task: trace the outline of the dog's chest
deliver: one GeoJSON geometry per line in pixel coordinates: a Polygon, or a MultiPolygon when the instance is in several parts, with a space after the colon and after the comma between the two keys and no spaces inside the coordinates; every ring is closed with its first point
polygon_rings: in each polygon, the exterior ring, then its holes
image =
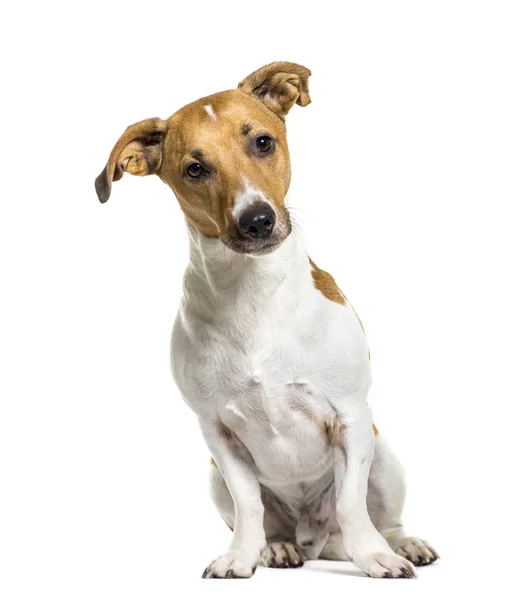
{"type": "Polygon", "coordinates": [[[265,344],[259,349],[250,354],[240,353],[234,362],[224,364],[224,368],[213,377],[218,391],[215,402],[219,417],[226,427],[233,431],[250,452],[262,477],[287,480],[310,477],[326,470],[330,457],[329,446],[321,422],[321,416],[327,409],[327,402],[314,365],[310,357],[302,356],[302,351],[293,344],[279,344],[275,342],[274,346],[265,344]]]}
{"type": "Polygon", "coordinates": [[[187,363],[184,381],[185,395],[194,410],[215,413],[224,425],[235,434],[252,455],[262,481],[304,481],[318,477],[327,470],[332,460],[331,448],[324,430],[324,417],[331,409],[328,400],[333,395],[344,395],[348,384],[347,377],[338,378],[339,360],[343,361],[341,368],[350,370],[346,352],[338,349],[339,342],[331,328],[309,325],[300,319],[287,323],[269,317],[247,335],[230,327],[215,331],[190,352],[188,345],[184,359],[187,363]]]}

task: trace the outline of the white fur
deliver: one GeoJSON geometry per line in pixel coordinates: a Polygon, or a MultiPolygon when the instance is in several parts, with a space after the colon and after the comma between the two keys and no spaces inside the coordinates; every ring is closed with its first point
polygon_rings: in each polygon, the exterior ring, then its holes
{"type": "Polygon", "coordinates": [[[233,221],[237,221],[243,212],[257,201],[261,201],[267,203],[276,211],[276,209],[272,201],[268,198],[267,198],[263,192],[252,185],[245,176],[241,176],[244,186],[242,191],[235,199],[232,212],[233,221]]]}
{"type": "MultiPolygon", "coordinates": [[[[174,327],[172,341],[172,370],[182,395],[198,417],[206,441],[218,467],[211,475],[212,495],[223,517],[235,530],[229,551],[206,570],[206,577],[250,576],[267,542],[291,524],[293,543],[305,545],[304,556],[352,559],[371,576],[412,576],[412,565],[396,552],[404,535],[400,522],[404,493],[399,464],[381,440],[374,441],[370,411],[366,403],[371,377],[367,340],[352,308],[328,300],[314,285],[308,255],[297,234],[290,235],[275,252],[255,258],[231,252],[220,240],[206,238],[189,224],[190,263],[184,278],[183,300],[174,327]],[[316,420],[336,419],[346,428],[342,443],[335,447],[327,443],[316,420]],[[310,508],[318,502],[325,489],[328,497],[314,513],[310,508]],[[242,443],[228,439],[222,428],[228,428],[242,443]],[[328,521],[316,526],[316,515],[328,521]],[[282,508],[273,511],[273,503],[282,508]]],[[[247,183],[245,196],[251,196],[251,188],[247,183]]],[[[235,210],[246,201],[241,198],[235,210]]]]}
{"type": "Polygon", "coordinates": [[[204,108],[208,115],[215,121],[217,120],[217,115],[211,105],[205,105],[204,108]]]}

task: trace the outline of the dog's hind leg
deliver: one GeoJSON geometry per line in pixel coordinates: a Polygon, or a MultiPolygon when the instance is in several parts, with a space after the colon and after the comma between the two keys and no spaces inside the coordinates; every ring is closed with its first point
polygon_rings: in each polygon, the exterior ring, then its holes
{"type": "MultiPolygon", "coordinates": [[[[279,514],[275,503],[264,490],[261,495],[264,506],[264,527],[266,535],[267,546],[261,554],[260,565],[277,568],[294,568],[301,567],[304,563],[302,553],[293,540],[294,531],[283,515],[279,514]]],[[[235,506],[225,481],[216,465],[212,462],[209,476],[211,497],[222,518],[231,530],[233,530],[235,521],[235,506]]]]}
{"type": "Polygon", "coordinates": [[[403,470],[398,460],[381,436],[376,436],[376,443],[375,452],[370,471],[368,485],[367,506],[372,522],[394,551],[417,566],[429,565],[439,558],[438,554],[428,542],[416,537],[407,537],[404,531],[401,518],[405,497],[405,487],[403,470]]]}

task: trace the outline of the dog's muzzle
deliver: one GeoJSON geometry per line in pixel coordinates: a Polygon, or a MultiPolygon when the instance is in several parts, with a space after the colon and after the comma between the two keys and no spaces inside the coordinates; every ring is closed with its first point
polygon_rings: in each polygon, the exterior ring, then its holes
{"type": "Polygon", "coordinates": [[[258,200],[245,207],[236,217],[234,221],[221,235],[222,241],[232,250],[239,253],[257,256],[270,253],[278,248],[291,232],[291,226],[288,213],[285,209],[278,215],[272,205],[262,200],[258,200]]]}

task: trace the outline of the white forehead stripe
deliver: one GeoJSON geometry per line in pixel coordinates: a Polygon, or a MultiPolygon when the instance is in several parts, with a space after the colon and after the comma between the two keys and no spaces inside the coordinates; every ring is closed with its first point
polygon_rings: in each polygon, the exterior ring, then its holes
{"type": "Polygon", "coordinates": [[[213,109],[211,105],[205,105],[204,108],[207,113],[213,120],[217,120],[217,116],[213,109]]]}

